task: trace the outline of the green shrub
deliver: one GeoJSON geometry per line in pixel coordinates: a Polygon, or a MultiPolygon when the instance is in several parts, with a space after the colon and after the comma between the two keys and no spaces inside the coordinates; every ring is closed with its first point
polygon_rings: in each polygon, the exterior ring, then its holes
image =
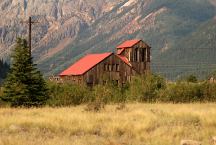
{"type": "Polygon", "coordinates": [[[151,103],[156,101],[159,94],[160,90],[164,89],[166,87],[166,83],[164,79],[160,76],[156,75],[145,75],[143,76],[138,76],[133,78],[131,84],[130,82],[129,88],[127,92],[127,96],[128,100],[143,102],[149,102],[151,103]]]}
{"type": "Polygon", "coordinates": [[[109,103],[115,103],[124,102],[126,100],[125,93],[125,89],[127,88],[123,87],[120,87],[115,84],[111,83],[107,83],[109,84],[102,85],[98,85],[93,88],[93,96],[95,100],[96,101],[100,101],[106,104],[109,103]]]}
{"type": "Polygon", "coordinates": [[[87,87],[83,85],[78,85],[67,83],[63,84],[59,84],[51,82],[49,82],[49,90],[50,98],[47,103],[48,105],[53,106],[63,106],[78,105],[82,103],[84,103],[88,102],[92,99],[90,91],[90,88],[87,87]]]}
{"type": "Polygon", "coordinates": [[[92,99],[87,105],[85,109],[87,111],[97,111],[95,112],[102,110],[100,109],[104,109],[106,104],[111,103],[121,103],[126,101],[126,99],[125,94],[124,94],[127,87],[127,85],[122,87],[120,87],[116,84],[109,82],[109,83],[102,85],[97,85],[93,87],[92,92],[92,99]]]}
{"type": "Polygon", "coordinates": [[[0,88],[0,107],[3,107],[10,106],[10,104],[3,101],[1,98],[3,95],[3,91],[4,93],[3,89],[5,88],[1,87],[0,88]]]}
{"type": "Polygon", "coordinates": [[[163,102],[181,103],[188,103],[195,102],[199,102],[204,100],[203,91],[203,84],[201,83],[196,83],[182,82],[178,82],[176,83],[171,83],[167,85],[166,89],[160,91],[158,101],[163,102]]]}
{"type": "Polygon", "coordinates": [[[216,84],[215,83],[211,83],[205,82],[203,86],[203,93],[204,101],[207,102],[216,102],[216,84]]]}
{"type": "Polygon", "coordinates": [[[193,83],[197,83],[198,81],[197,77],[194,75],[190,75],[186,77],[186,81],[189,82],[193,83]]]}

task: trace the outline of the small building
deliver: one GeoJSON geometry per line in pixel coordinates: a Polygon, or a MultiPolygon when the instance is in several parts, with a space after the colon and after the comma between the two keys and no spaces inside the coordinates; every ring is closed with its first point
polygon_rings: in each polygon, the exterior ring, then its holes
{"type": "Polygon", "coordinates": [[[150,72],[150,46],[149,46],[141,40],[128,40],[117,46],[117,53],[113,53],[109,52],[100,54],[89,54],[83,57],[61,73],[60,72],[59,76],[64,82],[67,81],[76,83],[80,84],[84,83],[91,86],[97,84],[103,84],[108,81],[112,81],[118,85],[122,85],[129,81],[131,81],[131,77],[137,74],[144,74],[150,72]]]}

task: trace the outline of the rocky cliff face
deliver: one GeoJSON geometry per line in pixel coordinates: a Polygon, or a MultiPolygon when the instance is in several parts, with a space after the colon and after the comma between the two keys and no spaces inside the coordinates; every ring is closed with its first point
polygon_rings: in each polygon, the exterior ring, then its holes
{"type": "Polygon", "coordinates": [[[185,36],[189,36],[196,31],[202,25],[210,20],[214,20],[216,0],[171,0],[85,0],[0,0],[0,57],[8,55],[13,47],[17,35],[27,37],[27,25],[19,22],[27,20],[29,16],[33,16],[33,20],[39,22],[33,25],[33,53],[35,60],[39,65],[40,69],[47,74],[55,74],[69,65],[78,58],[87,53],[94,52],[114,51],[117,44],[126,39],[135,38],[139,38],[143,39],[152,46],[152,57],[155,62],[162,60],[167,61],[166,59],[161,59],[166,52],[171,53],[170,50],[175,47],[176,42],[182,40],[185,36]]]}
{"type": "Polygon", "coordinates": [[[113,7],[117,5],[120,1],[116,2],[107,0],[68,0],[1,0],[0,5],[0,16],[1,20],[0,25],[0,55],[5,55],[3,54],[8,53],[16,38],[15,36],[22,36],[26,37],[27,31],[27,25],[20,22],[27,20],[29,16],[33,16],[33,19],[39,22],[33,26],[33,39],[34,53],[37,58],[42,58],[45,56],[47,57],[61,50],[63,48],[55,48],[62,41],[68,43],[69,39],[71,42],[82,30],[87,28],[95,21],[106,13],[112,10],[113,7]]]}

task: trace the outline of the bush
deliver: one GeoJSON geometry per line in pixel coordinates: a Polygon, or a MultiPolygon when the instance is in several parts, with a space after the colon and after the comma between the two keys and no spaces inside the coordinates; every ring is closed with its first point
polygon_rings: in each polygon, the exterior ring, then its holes
{"type": "Polygon", "coordinates": [[[7,103],[2,100],[1,98],[3,95],[3,91],[4,93],[3,89],[5,88],[1,87],[0,88],[0,107],[5,107],[11,105],[7,103]]]}
{"type": "Polygon", "coordinates": [[[92,91],[95,102],[96,101],[100,100],[102,102],[106,104],[109,103],[115,103],[124,102],[126,100],[125,93],[126,88],[124,87],[120,87],[115,84],[114,84],[110,82],[110,83],[103,85],[98,85],[93,88],[93,93],[92,91]]]}
{"type": "Polygon", "coordinates": [[[97,85],[92,88],[90,88],[84,85],[79,85],[68,83],[63,84],[59,84],[52,82],[48,83],[50,98],[47,103],[48,105],[53,106],[63,106],[78,105],[83,103],[87,103],[91,108],[95,108],[91,106],[98,106],[96,107],[97,109],[100,105],[102,109],[103,108],[102,106],[108,103],[116,103],[123,102],[127,99],[126,98],[124,94],[125,87],[121,88],[116,85],[109,83],[105,85],[97,85]]]}
{"type": "Polygon", "coordinates": [[[110,82],[108,84],[100,85],[96,85],[98,86],[93,87],[92,93],[93,99],[92,97],[91,103],[90,101],[85,109],[87,111],[97,111],[95,112],[102,110],[100,109],[104,109],[106,104],[111,103],[121,103],[126,101],[125,92],[127,85],[122,87],[117,86],[117,84],[114,84],[110,82]]]}
{"type": "Polygon", "coordinates": [[[189,82],[193,83],[197,83],[198,81],[197,77],[194,75],[190,75],[186,77],[186,81],[189,82]]]}
{"type": "Polygon", "coordinates": [[[166,87],[166,83],[164,79],[160,76],[156,75],[143,75],[145,76],[140,76],[134,77],[132,81],[129,86],[128,93],[127,91],[127,96],[128,100],[136,101],[141,102],[149,102],[151,103],[156,102],[158,96],[161,89],[163,89],[166,87]]]}
{"type": "Polygon", "coordinates": [[[201,83],[196,83],[182,82],[178,82],[176,83],[171,83],[167,85],[166,89],[160,91],[158,101],[163,102],[181,103],[188,103],[195,102],[199,102],[204,100],[203,91],[203,84],[201,83]]]}
{"type": "Polygon", "coordinates": [[[215,83],[211,83],[205,82],[203,86],[203,96],[205,100],[203,101],[208,102],[216,102],[216,84],[215,83]]]}
{"type": "Polygon", "coordinates": [[[90,87],[89,89],[87,86],[82,85],[78,85],[67,83],[63,84],[59,84],[51,82],[48,83],[50,98],[47,103],[48,105],[53,106],[65,106],[76,105],[80,105],[81,103],[85,103],[91,101],[89,100],[93,100],[92,99],[90,91],[90,87]]]}

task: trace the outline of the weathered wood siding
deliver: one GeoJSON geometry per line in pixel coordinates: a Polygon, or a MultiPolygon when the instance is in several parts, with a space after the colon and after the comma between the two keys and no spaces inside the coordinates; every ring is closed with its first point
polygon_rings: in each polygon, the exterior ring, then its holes
{"type": "Polygon", "coordinates": [[[146,44],[143,42],[141,41],[135,45],[131,48],[127,48],[121,55],[122,55],[126,56],[132,65],[135,70],[141,74],[144,74],[150,71],[150,47],[146,44]]]}
{"type": "Polygon", "coordinates": [[[121,60],[115,55],[113,54],[94,67],[86,73],[83,75],[84,79],[90,86],[91,84],[94,85],[99,83],[101,84],[105,83],[108,81],[113,81],[119,84],[120,85],[125,83],[128,81],[130,81],[131,76],[134,75],[135,75],[135,73],[130,66],[129,66],[121,60]]]}
{"type": "Polygon", "coordinates": [[[109,81],[113,81],[113,82],[118,84],[119,85],[125,84],[128,81],[130,81],[132,76],[136,73],[129,65],[124,62],[117,56],[113,54],[95,66],[87,72],[85,74],[78,76],[68,76],[62,77],[63,80],[81,84],[81,83],[85,83],[89,85],[102,84],[106,83],[109,81]]]}
{"type": "Polygon", "coordinates": [[[78,84],[83,84],[84,82],[83,76],[82,75],[78,75],[76,76],[60,76],[60,77],[64,83],[65,82],[66,82],[78,84]]]}

